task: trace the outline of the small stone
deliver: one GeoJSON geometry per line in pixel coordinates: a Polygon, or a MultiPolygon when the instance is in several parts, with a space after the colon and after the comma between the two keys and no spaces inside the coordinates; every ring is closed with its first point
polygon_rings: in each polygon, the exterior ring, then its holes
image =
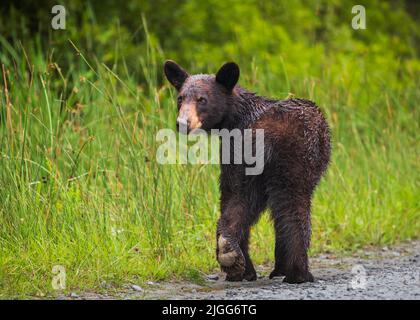
{"type": "Polygon", "coordinates": [[[215,281],[219,280],[219,276],[216,274],[210,274],[212,275],[207,275],[207,280],[211,281],[215,281]]]}
{"type": "Polygon", "coordinates": [[[71,299],[72,298],[79,298],[79,295],[77,293],[73,292],[70,294],[71,299]]]}
{"type": "Polygon", "coordinates": [[[135,291],[143,291],[143,290],[140,286],[136,285],[132,285],[131,288],[135,291]]]}
{"type": "Polygon", "coordinates": [[[102,288],[108,289],[112,288],[112,284],[105,281],[102,281],[100,285],[102,288]]]}

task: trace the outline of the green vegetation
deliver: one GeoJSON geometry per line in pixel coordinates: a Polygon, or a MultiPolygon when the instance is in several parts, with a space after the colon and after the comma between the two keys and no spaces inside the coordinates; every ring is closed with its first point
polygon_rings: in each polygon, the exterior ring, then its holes
{"type": "MultiPolygon", "coordinates": [[[[157,131],[162,128],[175,128],[176,111],[174,90],[162,79],[162,63],[167,57],[182,62],[190,72],[214,72],[226,60],[236,60],[242,68],[240,84],[267,96],[286,98],[289,93],[316,101],[325,112],[331,126],[333,138],[333,159],[327,175],[317,190],[313,203],[312,254],[325,251],[346,252],[372,245],[385,245],[420,236],[419,158],[420,94],[419,23],[410,1],[390,3],[382,1],[366,1],[367,30],[351,29],[351,1],[251,1],[226,3],[221,1],[160,1],[117,4],[105,0],[82,7],[83,1],[68,3],[67,31],[50,30],[51,1],[40,1],[36,9],[5,7],[0,24],[0,58],[2,66],[0,89],[0,297],[55,294],[51,286],[53,265],[63,265],[67,272],[67,290],[101,290],[104,282],[117,288],[122,284],[179,277],[198,281],[204,273],[217,268],[215,257],[215,229],[219,212],[218,167],[214,165],[158,165],[155,160],[157,131]]],[[[268,215],[253,229],[251,255],[257,264],[272,262],[274,247],[273,231],[268,215]]]]}

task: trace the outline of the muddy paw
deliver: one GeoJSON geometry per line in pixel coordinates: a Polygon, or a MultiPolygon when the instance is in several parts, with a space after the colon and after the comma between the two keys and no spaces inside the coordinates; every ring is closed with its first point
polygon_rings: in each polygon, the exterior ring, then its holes
{"type": "Polygon", "coordinates": [[[303,274],[301,273],[292,273],[286,276],[283,281],[284,282],[292,284],[304,283],[305,282],[314,282],[314,278],[312,274],[309,271],[303,274]]]}
{"type": "Polygon", "coordinates": [[[243,280],[243,275],[239,274],[235,273],[237,274],[227,274],[225,280],[225,281],[234,282],[239,282],[243,280]]]}
{"type": "Polygon", "coordinates": [[[283,269],[279,268],[276,268],[270,273],[269,278],[269,279],[273,279],[275,277],[285,276],[285,273],[283,269]]]}
{"type": "Polygon", "coordinates": [[[217,258],[221,266],[222,270],[227,273],[226,281],[240,281],[244,278],[245,268],[245,260],[242,252],[239,247],[233,248],[227,239],[222,236],[219,236],[218,243],[218,254],[217,258]]]}
{"type": "Polygon", "coordinates": [[[248,281],[256,281],[257,279],[257,275],[255,271],[250,271],[252,272],[246,272],[244,275],[244,279],[248,281]]]}

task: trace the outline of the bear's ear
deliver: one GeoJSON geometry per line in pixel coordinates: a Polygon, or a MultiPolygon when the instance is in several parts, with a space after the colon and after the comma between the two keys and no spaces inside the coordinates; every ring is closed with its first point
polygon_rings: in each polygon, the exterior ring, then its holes
{"type": "Polygon", "coordinates": [[[220,68],[216,75],[216,81],[221,84],[225,87],[231,92],[238,81],[240,73],[239,67],[236,63],[232,62],[227,62],[220,68]]]}
{"type": "Polygon", "coordinates": [[[175,62],[171,60],[167,60],[164,65],[164,72],[169,82],[179,91],[181,88],[183,84],[188,77],[189,76],[187,72],[183,69],[175,62]]]}

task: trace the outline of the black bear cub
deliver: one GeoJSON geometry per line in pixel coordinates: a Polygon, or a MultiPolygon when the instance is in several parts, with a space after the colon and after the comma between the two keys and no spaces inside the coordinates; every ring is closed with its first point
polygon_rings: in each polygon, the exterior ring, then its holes
{"type": "Polygon", "coordinates": [[[311,233],[311,223],[310,219],[311,199],[315,188],[328,165],[330,158],[330,137],[328,125],[322,113],[313,102],[301,99],[275,100],[259,96],[237,85],[240,73],[238,65],[232,62],[224,64],[215,75],[198,74],[190,75],[173,61],[166,61],[164,71],[168,80],[178,91],[177,101],[179,112],[176,126],[185,125],[189,131],[199,128],[209,131],[213,129],[264,129],[264,169],[260,175],[245,175],[245,164],[230,163],[221,165],[220,189],[221,193],[221,214],[217,228],[217,259],[226,275],[227,281],[256,280],[257,276],[248,252],[250,227],[257,221],[260,215],[266,208],[270,209],[274,225],[276,239],[275,248],[275,266],[269,277],[285,276],[284,281],[290,283],[300,283],[315,280],[309,270],[308,255],[311,233]]]}

